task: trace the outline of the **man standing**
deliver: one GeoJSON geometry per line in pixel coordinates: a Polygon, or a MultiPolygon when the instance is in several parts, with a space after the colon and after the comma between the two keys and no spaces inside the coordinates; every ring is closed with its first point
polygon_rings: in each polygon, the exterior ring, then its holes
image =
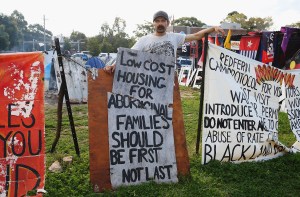
{"type": "MultiPolygon", "coordinates": [[[[193,34],[188,34],[188,35],[177,33],[170,32],[166,32],[167,28],[170,23],[169,18],[167,13],[163,11],[159,11],[154,14],[153,18],[154,34],[149,34],[140,38],[134,45],[132,49],[153,53],[160,55],[173,56],[175,59],[177,48],[182,45],[186,42],[189,42],[195,40],[199,40],[204,37],[206,33],[210,33],[215,32],[225,35],[224,30],[217,26],[201,30],[193,34]]],[[[112,73],[115,69],[115,64],[104,67],[104,71],[112,73]]]]}

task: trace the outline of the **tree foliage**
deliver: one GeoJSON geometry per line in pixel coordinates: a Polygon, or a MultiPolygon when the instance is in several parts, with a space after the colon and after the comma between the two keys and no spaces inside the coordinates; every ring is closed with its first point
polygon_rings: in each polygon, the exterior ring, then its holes
{"type": "Polygon", "coordinates": [[[110,25],[106,22],[101,25],[99,35],[96,36],[88,39],[88,49],[92,55],[97,55],[101,52],[104,52],[115,53],[119,47],[123,47],[130,48],[133,44],[135,40],[134,39],[129,37],[127,33],[125,33],[126,25],[126,21],[121,18],[117,17],[116,17],[112,26],[108,26],[110,25]]]}
{"type": "Polygon", "coordinates": [[[232,13],[231,11],[223,21],[224,22],[233,23],[237,23],[241,24],[242,27],[245,26],[247,20],[247,16],[246,15],[242,13],[238,13],[237,11],[233,11],[232,13]]]}
{"type": "Polygon", "coordinates": [[[63,48],[64,50],[71,51],[72,50],[72,46],[70,42],[70,39],[68,37],[64,37],[63,39],[64,41],[63,48]]]}
{"type": "Polygon", "coordinates": [[[77,31],[73,31],[70,36],[70,40],[74,47],[75,49],[76,47],[77,51],[83,51],[88,50],[87,47],[88,40],[85,34],[81,32],[77,31]]]}
{"type": "Polygon", "coordinates": [[[121,17],[116,17],[113,24],[112,29],[112,31],[116,34],[118,34],[124,32],[126,27],[126,22],[125,20],[120,18],[121,17]]]}
{"type": "Polygon", "coordinates": [[[12,21],[10,17],[2,14],[0,16],[0,24],[5,26],[4,31],[9,35],[8,39],[9,43],[9,49],[13,48],[17,43],[18,39],[18,30],[16,24],[12,21]]]}
{"type": "Polygon", "coordinates": [[[221,22],[236,23],[242,24],[241,25],[241,27],[249,31],[257,31],[266,30],[272,26],[273,25],[273,21],[271,17],[267,17],[263,18],[259,17],[250,17],[248,20],[248,18],[245,14],[237,12],[238,11],[235,11],[228,13],[227,17],[221,22]]]}
{"type": "MultiPolygon", "coordinates": [[[[78,50],[78,42],[81,50],[88,50],[95,56],[101,52],[117,52],[118,47],[124,47],[129,48],[134,44],[136,39],[153,32],[153,23],[146,20],[144,24],[138,24],[136,30],[133,32],[135,37],[131,37],[125,32],[126,26],[126,21],[120,17],[116,17],[113,24],[111,26],[107,23],[103,23],[100,27],[99,35],[89,38],[83,33],[78,31],[73,31],[70,36],[64,38],[64,50],[71,50],[73,49],[78,50]]],[[[30,51],[34,49],[40,50],[38,43],[44,41],[44,31],[45,33],[46,43],[52,43],[52,39],[53,35],[52,32],[46,29],[40,24],[28,24],[23,14],[16,10],[14,10],[9,17],[0,13],[0,50],[30,51]]],[[[258,30],[264,30],[269,28],[273,23],[272,18],[270,17],[263,18],[255,17],[248,18],[245,14],[234,11],[229,13],[223,21],[228,22],[240,23],[242,27],[249,31],[258,30]]],[[[172,21],[170,25],[196,27],[201,27],[206,24],[194,17],[183,17],[172,21]]],[[[300,27],[300,22],[289,25],[295,27],[300,27]]]]}
{"type": "Polygon", "coordinates": [[[289,26],[297,28],[300,28],[300,21],[299,21],[295,23],[292,23],[291,25],[287,25],[289,26]]]}
{"type": "Polygon", "coordinates": [[[99,32],[99,34],[104,36],[105,37],[106,37],[113,33],[109,26],[110,25],[106,22],[102,24],[100,29],[102,30],[99,32]]]}
{"type": "Polygon", "coordinates": [[[201,27],[206,24],[194,17],[182,17],[180,18],[179,18],[171,22],[173,23],[170,24],[177,26],[181,26],[196,27],[201,27]]]}
{"type": "Polygon", "coordinates": [[[266,30],[273,25],[273,22],[271,17],[262,18],[260,17],[252,17],[246,22],[246,27],[244,28],[250,31],[254,30],[255,31],[266,30]]]}
{"type": "Polygon", "coordinates": [[[147,21],[146,20],[144,24],[137,24],[137,29],[134,31],[132,32],[134,33],[136,38],[139,38],[148,34],[152,33],[154,29],[153,30],[153,26],[152,22],[147,21]]]}
{"type": "MultiPolygon", "coordinates": [[[[5,26],[1,28],[1,39],[2,39],[1,43],[3,44],[1,47],[2,50],[28,51],[30,51],[34,49],[41,50],[43,49],[37,44],[44,41],[44,32],[45,30],[45,39],[46,43],[51,43],[52,36],[52,32],[46,29],[44,30],[44,27],[39,24],[28,24],[23,14],[16,10],[14,10],[10,16],[5,15],[0,13],[0,24],[5,26]],[[8,46],[5,45],[9,42],[8,46]]],[[[48,49],[51,47],[48,45],[48,49]]]]}
{"type": "Polygon", "coordinates": [[[99,37],[97,36],[93,36],[95,37],[88,38],[88,40],[87,47],[90,52],[92,56],[98,56],[101,51],[100,48],[100,44],[99,37]]]}
{"type": "Polygon", "coordinates": [[[0,24],[0,50],[7,50],[9,46],[10,42],[9,44],[9,35],[5,30],[5,26],[0,24]]]}
{"type": "MultiPolygon", "coordinates": [[[[180,26],[198,27],[201,27],[206,24],[202,22],[201,21],[194,17],[181,17],[171,22],[171,25],[180,26]]],[[[137,26],[137,30],[135,31],[134,32],[136,38],[139,38],[145,35],[152,33],[154,29],[153,28],[153,23],[146,20],[144,24],[138,24],[137,26]]]]}
{"type": "Polygon", "coordinates": [[[14,10],[10,17],[13,23],[16,25],[17,29],[18,38],[17,42],[19,45],[20,46],[25,39],[29,39],[24,36],[27,36],[29,32],[28,31],[28,23],[25,19],[24,15],[16,10],[14,10]]]}

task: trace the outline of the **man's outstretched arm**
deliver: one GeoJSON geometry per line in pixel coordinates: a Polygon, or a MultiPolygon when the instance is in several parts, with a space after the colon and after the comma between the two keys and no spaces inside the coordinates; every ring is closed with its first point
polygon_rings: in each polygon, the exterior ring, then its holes
{"type": "Polygon", "coordinates": [[[213,32],[219,33],[223,36],[225,35],[225,31],[221,28],[217,26],[215,26],[213,27],[201,30],[195,33],[186,35],[185,40],[185,42],[188,42],[196,40],[200,40],[204,37],[206,33],[209,34],[213,32]]]}

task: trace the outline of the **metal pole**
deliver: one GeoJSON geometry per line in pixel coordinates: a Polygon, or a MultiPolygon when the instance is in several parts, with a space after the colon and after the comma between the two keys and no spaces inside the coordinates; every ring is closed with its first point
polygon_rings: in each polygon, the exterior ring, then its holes
{"type": "Polygon", "coordinates": [[[61,80],[62,80],[61,84],[62,94],[64,94],[68,113],[71,130],[75,148],[75,150],[78,156],[80,156],[80,152],[75,129],[73,117],[69,97],[66,80],[64,70],[63,64],[61,51],[60,47],[59,40],[58,38],[55,38],[55,44],[57,55],[60,70],[61,80]]]}

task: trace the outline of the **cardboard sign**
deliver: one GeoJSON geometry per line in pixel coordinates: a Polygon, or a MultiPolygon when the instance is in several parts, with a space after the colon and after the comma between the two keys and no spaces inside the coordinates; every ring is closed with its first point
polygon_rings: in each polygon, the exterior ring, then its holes
{"type": "MultiPolygon", "coordinates": [[[[85,61],[79,58],[74,60],[73,61],[69,59],[63,58],[64,74],[65,72],[66,84],[67,84],[70,103],[86,103],[88,98],[87,97],[87,72],[85,68],[85,61]]],[[[62,81],[60,73],[59,63],[57,58],[57,54],[55,52],[54,63],[54,67],[56,75],[56,80],[58,89],[58,93],[61,86],[62,81]]]]}
{"type": "Polygon", "coordinates": [[[177,174],[184,175],[189,175],[189,163],[186,145],[185,136],[179,90],[177,78],[174,79],[174,65],[164,57],[156,56],[152,54],[121,48],[118,53],[117,64],[114,79],[108,74],[102,71],[98,71],[99,76],[94,81],[89,75],[89,103],[90,158],[90,167],[91,181],[94,187],[94,192],[100,192],[105,189],[116,188],[122,185],[128,185],[137,184],[148,181],[165,182],[177,182],[177,174]],[[139,76],[138,81],[134,80],[133,76],[139,76]]]}
{"type": "MultiPolygon", "coordinates": [[[[296,69],[294,70],[289,70],[285,71],[291,76],[294,76],[293,81],[293,86],[286,87],[285,90],[285,106],[288,116],[290,123],[290,125],[291,129],[296,137],[299,145],[300,141],[300,70],[296,69]]],[[[298,145],[296,150],[300,152],[300,146],[298,145]]]]}
{"type": "Polygon", "coordinates": [[[25,196],[29,190],[34,190],[43,189],[45,182],[45,163],[44,114],[44,90],[43,86],[44,64],[43,53],[37,52],[35,53],[0,54],[0,109],[1,113],[0,124],[0,196],[25,196]]]}
{"type": "Polygon", "coordinates": [[[111,182],[113,187],[124,185],[136,184],[152,180],[158,182],[178,182],[173,132],[172,121],[172,107],[169,105],[173,103],[174,65],[173,58],[168,56],[159,56],[149,53],[131,50],[123,48],[119,48],[117,63],[114,79],[113,88],[113,94],[108,94],[108,110],[109,132],[111,182]]]}

